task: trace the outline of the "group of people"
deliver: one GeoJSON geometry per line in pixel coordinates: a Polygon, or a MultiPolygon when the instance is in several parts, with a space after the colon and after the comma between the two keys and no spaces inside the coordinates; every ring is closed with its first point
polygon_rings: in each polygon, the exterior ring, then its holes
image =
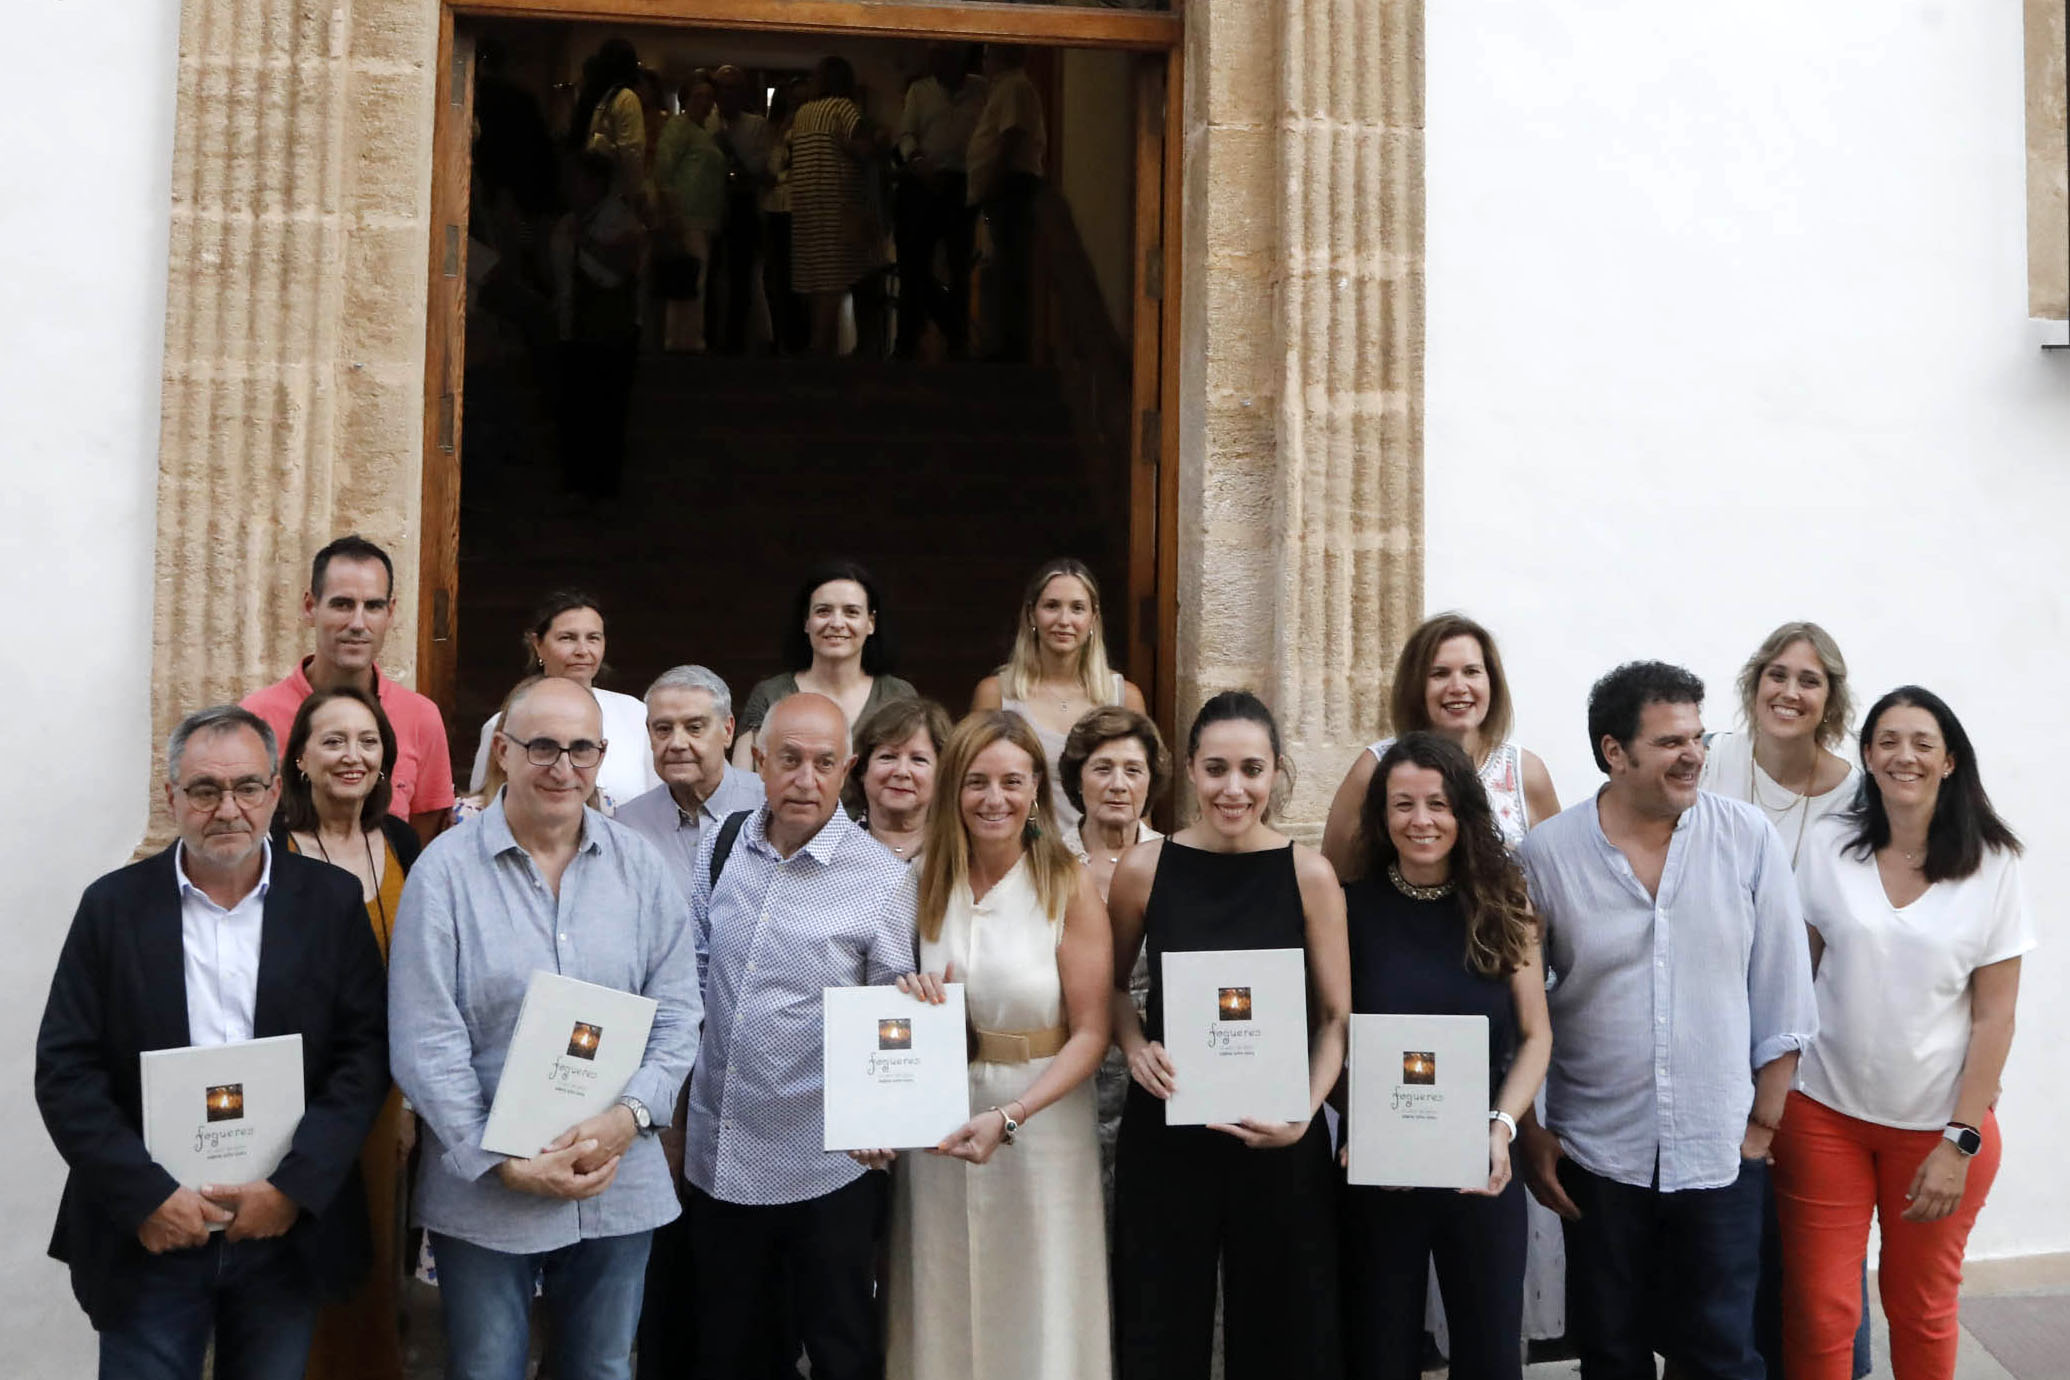
{"type": "Polygon", "coordinates": [[[1043,102],[1018,47],[935,43],[907,88],[896,125],[872,117],[870,99],[846,58],[826,56],[810,75],[765,87],[735,64],[670,76],[643,65],[629,39],[611,37],[586,62],[558,153],[539,104],[506,76],[503,49],[491,40],[480,57],[469,272],[479,337],[494,352],[499,323],[551,315],[563,480],[572,492],[611,497],[622,473],[629,394],[641,348],[743,354],[765,341],[775,354],[839,354],[844,303],[852,303],[855,354],[917,358],[930,325],[948,356],[972,354],[970,292],[978,225],[984,225],[987,261],[976,354],[1023,361],[1029,353],[1035,218],[1048,140],[1043,102]]]}
{"type": "Polygon", "coordinates": [[[837,563],[807,576],[788,633],[788,671],[755,685],[737,715],[726,680],[696,664],[668,670],[637,701],[594,686],[606,646],[602,612],[578,596],[551,599],[526,638],[537,664],[484,730],[473,796],[456,802],[437,708],[378,673],[393,576],[379,548],[345,537],[317,555],[304,604],[317,649],[281,683],[184,719],[167,743],[165,793],[179,841],[89,887],[62,951],[37,1046],[37,1101],[70,1172],[52,1245],[101,1335],[103,1376],[195,1378],[213,1338],[216,1376],[398,1375],[399,1194],[434,1261],[452,1376],[518,1380],[539,1308],[554,1377],[794,1375],[802,1353],[815,1377],[1206,1377],[1218,1346],[1228,1375],[1413,1376],[1421,1365],[1433,1265],[1460,1380],[1517,1380],[1527,1280],[1563,1268],[1527,1221],[1526,1192],[1561,1223],[1566,1323],[1590,1380],[1653,1376],[1656,1352],[1691,1377],[1850,1380],[1872,1218],[1898,1380],[1953,1376],[1961,1257],[2002,1152],[1994,1112],[2031,925],[2019,885],[2019,842],[1990,806],[1970,739],[1938,696],[1904,685],[1871,705],[1843,759],[1854,703],[1840,649],[1813,623],[1784,624],[1749,658],[1738,681],[1739,732],[1706,733],[1700,679],[1659,661],[1621,664],[1592,687],[1586,729],[1605,784],[1563,811],[1542,762],[1513,741],[1510,692],[1493,636],[1457,613],[1432,617],[1406,641],[1394,678],[1390,737],[1357,757],[1314,850],[1274,825],[1289,769],[1271,709],[1246,690],[1215,693],[1194,714],[1177,762],[1105,648],[1097,583],[1070,559],[1036,571],[1018,611],[1011,654],[960,720],[892,675],[883,606],[867,570],[837,563]],[[1348,1023],[1361,1013],[1479,1014],[1490,1029],[1487,1179],[1471,1191],[1350,1187],[1342,1172],[1348,1023]],[[1191,1055],[1164,1043],[1163,955],[1232,948],[1300,950],[1309,992],[1307,1115],[1200,1127],[1165,1123],[1191,1055]],[[937,1003],[961,983],[969,1022],[970,1120],[927,1150],[824,1151],[821,992],[866,983],[937,1003]],[[253,1183],[180,1185],[149,1157],[138,1104],[140,1052],[300,1033],[308,1109],[275,1173],[253,1183]],[[646,996],[657,1008],[642,1062],[615,1104],[520,1158],[481,1148],[527,981],[539,969],[646,996]],[[1176,779],[1176,833],[1152,827],[1176,779]]]}

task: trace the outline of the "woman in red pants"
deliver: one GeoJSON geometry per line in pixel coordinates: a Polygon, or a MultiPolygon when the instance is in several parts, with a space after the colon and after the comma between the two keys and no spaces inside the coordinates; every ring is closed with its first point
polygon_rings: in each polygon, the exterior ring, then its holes
{"type": "Polygon", "coordinates": [[[2011,1041],[2021,956],[2035,946],[2017,865],[2020,843],[1989,805],[1968,737],[1948,706],[1929,691],[1911,685],[1888,693],[1870,709],[1859,738],[1866,778],[1855,808],[1819,824],[1798,872],[1814,956],[1820,1025],[1772,1149],[1784,1258],[1784,1352],[1789,1380],[1849,1380],[1859,1280],[1872,1213],[1881,1224],[1880,1291],[1889,1323],[1895,1380],[1946,1380],[1954,1375],[1959,1328],[1957,1302],[1965,1245],[1998,1167],[2001,1147],[1992,1108],[2011,1041]]]}

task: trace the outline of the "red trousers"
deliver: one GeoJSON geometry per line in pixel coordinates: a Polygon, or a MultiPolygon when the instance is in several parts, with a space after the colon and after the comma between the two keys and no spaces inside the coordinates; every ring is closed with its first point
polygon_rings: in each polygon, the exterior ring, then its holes
{"type": "Polygon", "coordinates": [[[1783,1348],[1787,1380],[1851,1380],[1853,1339],[1860,1313],[1859,1280],[1873,1213],[1881,1226],[1878,1288],[1889,1325],[1895,1380],[1949,1380],[1955,1373],[1959,1329],[1958,1298],[1966,1243],[1999,1167],[2002,1147],[1995,1117],[1988,1114],[1981,1129],[1983,1149],[1969,1162],[1965,1190],[1955,1211],[1937,1222],[1905,1222],[1906,1194],[1921,1163],[1941,1140],[1940,1132],[1894,1129],[1844,1115],[1793,1091],[1772,1149],[1783,1262],[1783,1348]]]}

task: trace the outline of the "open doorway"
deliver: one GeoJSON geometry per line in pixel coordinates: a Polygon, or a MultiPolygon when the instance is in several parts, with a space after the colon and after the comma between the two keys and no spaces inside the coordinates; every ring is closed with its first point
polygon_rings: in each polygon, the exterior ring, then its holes
{"type": "Polygon", "coordinates": [[[691,659],[716,669],[736,691],[775,671],[797,579],[823,557],[852,557],[876,572],[900,650],[896,672],[958,712],[1007,650],[1023,581],[1041,561],[1062,554],[1085,560],[1101,581],[1108,645],[1170,731],[1175,420],[1166,402],[1175,364],[1178,27],[1174,16],[1007,6],[856,5],[809,31],[778,26],[772,7],[743,0],[730,21],[723,3],[695,24],[604,13],[573,19],[446,11],[435,156],[420,681],[447,712],[463,778],[473,763],[474,733],[522,670],[520,634],[532,605],[553,588],[587,589],[609,616],[609,687],[635,695],[663,668],[691,659]],[[883,270],[840,302],[838,356],[807,353],[786,336],[770,199],[760,198],[754,234],[735,237],[752,269],[730,270],[718,230],[698,275],[704,349],[680,351],[682,308],[658,292],[647,262],[625,408],[623,470],[614,495],[573,493],[564,460],[549,237],[567,206],[570,124],[578,118],[584,65],[610,39],[631,43],[654,126],[699,115],[709,94],[692,88],[728,68],[734,107],[780,122],[802,76],[837,57],[854,73],[864,117],[884,132],[885,161],[853,219],[874,231],[883,270]],[[951,51],[974,76],[983,60],[973,38],[1011,43],[1043,103],[1048,145],[1036,211],[1023,358],[993,363],[999,245],[980,242],[976,289],[964,294],[945,249],[935,248],[927,273],[971,320],[968,345],[936,318],[916,331],[911,272],[901,271],[898,136],[908,86],[951,51]],[[483,190],[513,111],[527,110],[558,161],[514,227],[508,188],[483,190]]]}

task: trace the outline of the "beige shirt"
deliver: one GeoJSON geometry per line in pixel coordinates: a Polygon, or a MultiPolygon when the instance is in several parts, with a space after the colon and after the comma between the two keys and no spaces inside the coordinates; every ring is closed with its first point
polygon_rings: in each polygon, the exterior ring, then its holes
{"type": "Polygon", "coordinates": [[[966,157],[971,201],[974,205],[993,190],[993,183],[1006,172],[1020,172],[1039,177],[1043,175],[1046,150],[1046,124],[1040,95],[1025,71],[1010,68],[992,82],[984,110],[971,137],[966,157]],[[1016,141],[1019,151],[1008,164],[1001,164],[1003,136],[1010,130],[1024,131],[1027,138],[1016,141]]]}

